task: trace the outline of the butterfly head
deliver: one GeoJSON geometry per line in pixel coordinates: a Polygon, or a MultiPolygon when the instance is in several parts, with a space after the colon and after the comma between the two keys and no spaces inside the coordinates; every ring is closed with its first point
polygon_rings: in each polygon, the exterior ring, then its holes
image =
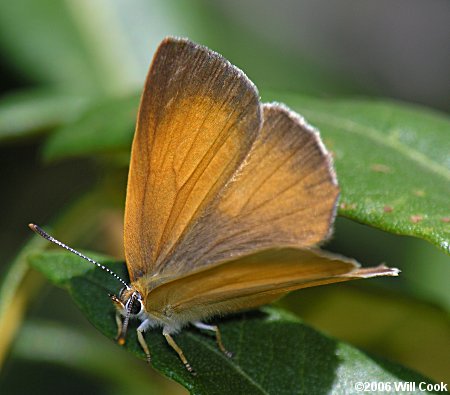
{"type": "Polygon", "coordinates": [[[144,312],[144,307],[142,301],[142,297],[140,292],[130,287],[129,288],[123,287],[120,292],[118,297],[114,295],[110,295],[111,298],[118,311],[125,317],[135,317],[139,315],[144,312]]]}
{"type": "Polygon", "coordinates": [[[129,321],[130,318],[137,318],[145,312],[144,305],[143,305],[141,293],[135,289],[128,286],[121,289],[119,296],[113,295],[109,295],[119,314],[125,318],[122,323],[119,327],[119,331],[118,335],[117,340],[119,344],[124,345],[129,321]]]}

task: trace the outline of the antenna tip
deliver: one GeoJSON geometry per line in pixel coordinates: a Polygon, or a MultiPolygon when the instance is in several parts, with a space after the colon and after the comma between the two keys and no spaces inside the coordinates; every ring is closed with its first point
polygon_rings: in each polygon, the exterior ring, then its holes
{"type": "Polygon", "coordinates": [[[36,231],[36,225],[32,223],[29,223],[28,226],[31,230],[36,231]]]}

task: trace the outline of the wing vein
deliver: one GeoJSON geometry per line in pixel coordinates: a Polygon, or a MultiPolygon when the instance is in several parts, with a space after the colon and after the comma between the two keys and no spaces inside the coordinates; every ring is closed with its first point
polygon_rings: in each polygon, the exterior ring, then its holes
{"type": "MultiPolygon", "coordinates": [[[[227,120],[214,141],[210,146],[193,170],[187,180],[186,180],[178,191],[177,196],[168,216],[160,238],[160,243],[167,235],[167,233],[172,231],[173,227],[176,223],[188,201],[190,196],[190,192],[194,189],[198,181],[214,158],[213,152],[219,150],[226,142],[230,136],[223,133],[228,124],[229,120],[235,111],[235,109],[232,110],[228,116],[227,120]],[[201,173],[197,175],[197,179],[192,182],[189,189],[187,191],[183,190],[189,187],[189,183],[193,178],[198,169],[200,169],[201,173]],[[174,219],[173,217],[174,209],[177,205],[181,204],[174,219]],[[177,197],[184,194],[186,191],[186,196],[181,200],[177,197]],[[219,145],[218,149],[215,148],[219,145]]],[[[159,243],[158,255],[161,251],[162,245],[159,243]]],[[[201,206],[199,205],[193,216],[201,206]]],[[[212,185],[216,185],[217,182],[212,185]]],[[[188,223],[190,223],[191,217],[188,223]]]]}

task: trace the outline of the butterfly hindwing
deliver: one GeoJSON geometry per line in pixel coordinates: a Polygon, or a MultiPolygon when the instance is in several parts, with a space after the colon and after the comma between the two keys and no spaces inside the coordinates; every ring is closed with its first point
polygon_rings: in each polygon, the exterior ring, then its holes
{"type": "Polygon", "coordinates": [[[354,279],[397,274],[398,270],[388,268],[383,265],[367,269],[361,269],[356,261],[334,254],[314,249],[301,250],[289,248],[267,250],[220,264],[166,283],[155,288],[146,302],[146,307],[151,313],[158,314],[165,312],[177,316],[179,320],[186,322],[201,320],[212,315],[223,314],[253,308],[277,299],[291,291],[308,287],[346,281],[354,279]]]}
{"type": "Polygon", "coordinates": [[[205,210],[205,214],[195,222],[190,230],[179,243],[178,247],[169,257],[165,269],[169,273],[183,274],[199,268],[274,247],[285,247],[308,248],[316,245],[328,237],[335,214],[335,209],[339,191],[329,155],[324,148],[316,131],[297,115],[289,111],[286,107],[276,104],[265,104],[263,108],[263,123],[261,132],[245,162],[218,198],[205,210]]]}

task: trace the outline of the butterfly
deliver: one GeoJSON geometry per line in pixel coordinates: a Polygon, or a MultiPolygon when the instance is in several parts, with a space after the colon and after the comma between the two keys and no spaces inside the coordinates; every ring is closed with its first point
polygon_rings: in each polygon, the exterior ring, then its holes
{"type": "Polygon", "coordinates": [[[279,103],[261,104],[257,89],[244,73],[218,54],[189,40],[169,37],[163,40],[156,51],[143,89],[132,148],[125,209],[124,248],[130,280],[129,284],[105,267],[58,241],[34,224],[29,226],[42,236],[112,273],[124,286],[119,295],[110,295],[117,311],[118,343],[124,344],[130,318],[137,318],[140,323],[137,329],[138,340],[150,363],[151,354],[143,333],[158,326],[169,344],[177,353],[188,371],[194,371],[173,336],[188,324],[215,333],[218,346],[227,356],[231,355],[222,344],[219,327],[207,323],[211,317],[253,308],[269,303],[296,289],[361,278],[398,274],[398,269],[381,266],[363,269],[353,260],[319,250],[317,246],[330,236],[335,216],[339,190],[330,155],[325,148],[317,131],[300,116],[279,103]]]}

